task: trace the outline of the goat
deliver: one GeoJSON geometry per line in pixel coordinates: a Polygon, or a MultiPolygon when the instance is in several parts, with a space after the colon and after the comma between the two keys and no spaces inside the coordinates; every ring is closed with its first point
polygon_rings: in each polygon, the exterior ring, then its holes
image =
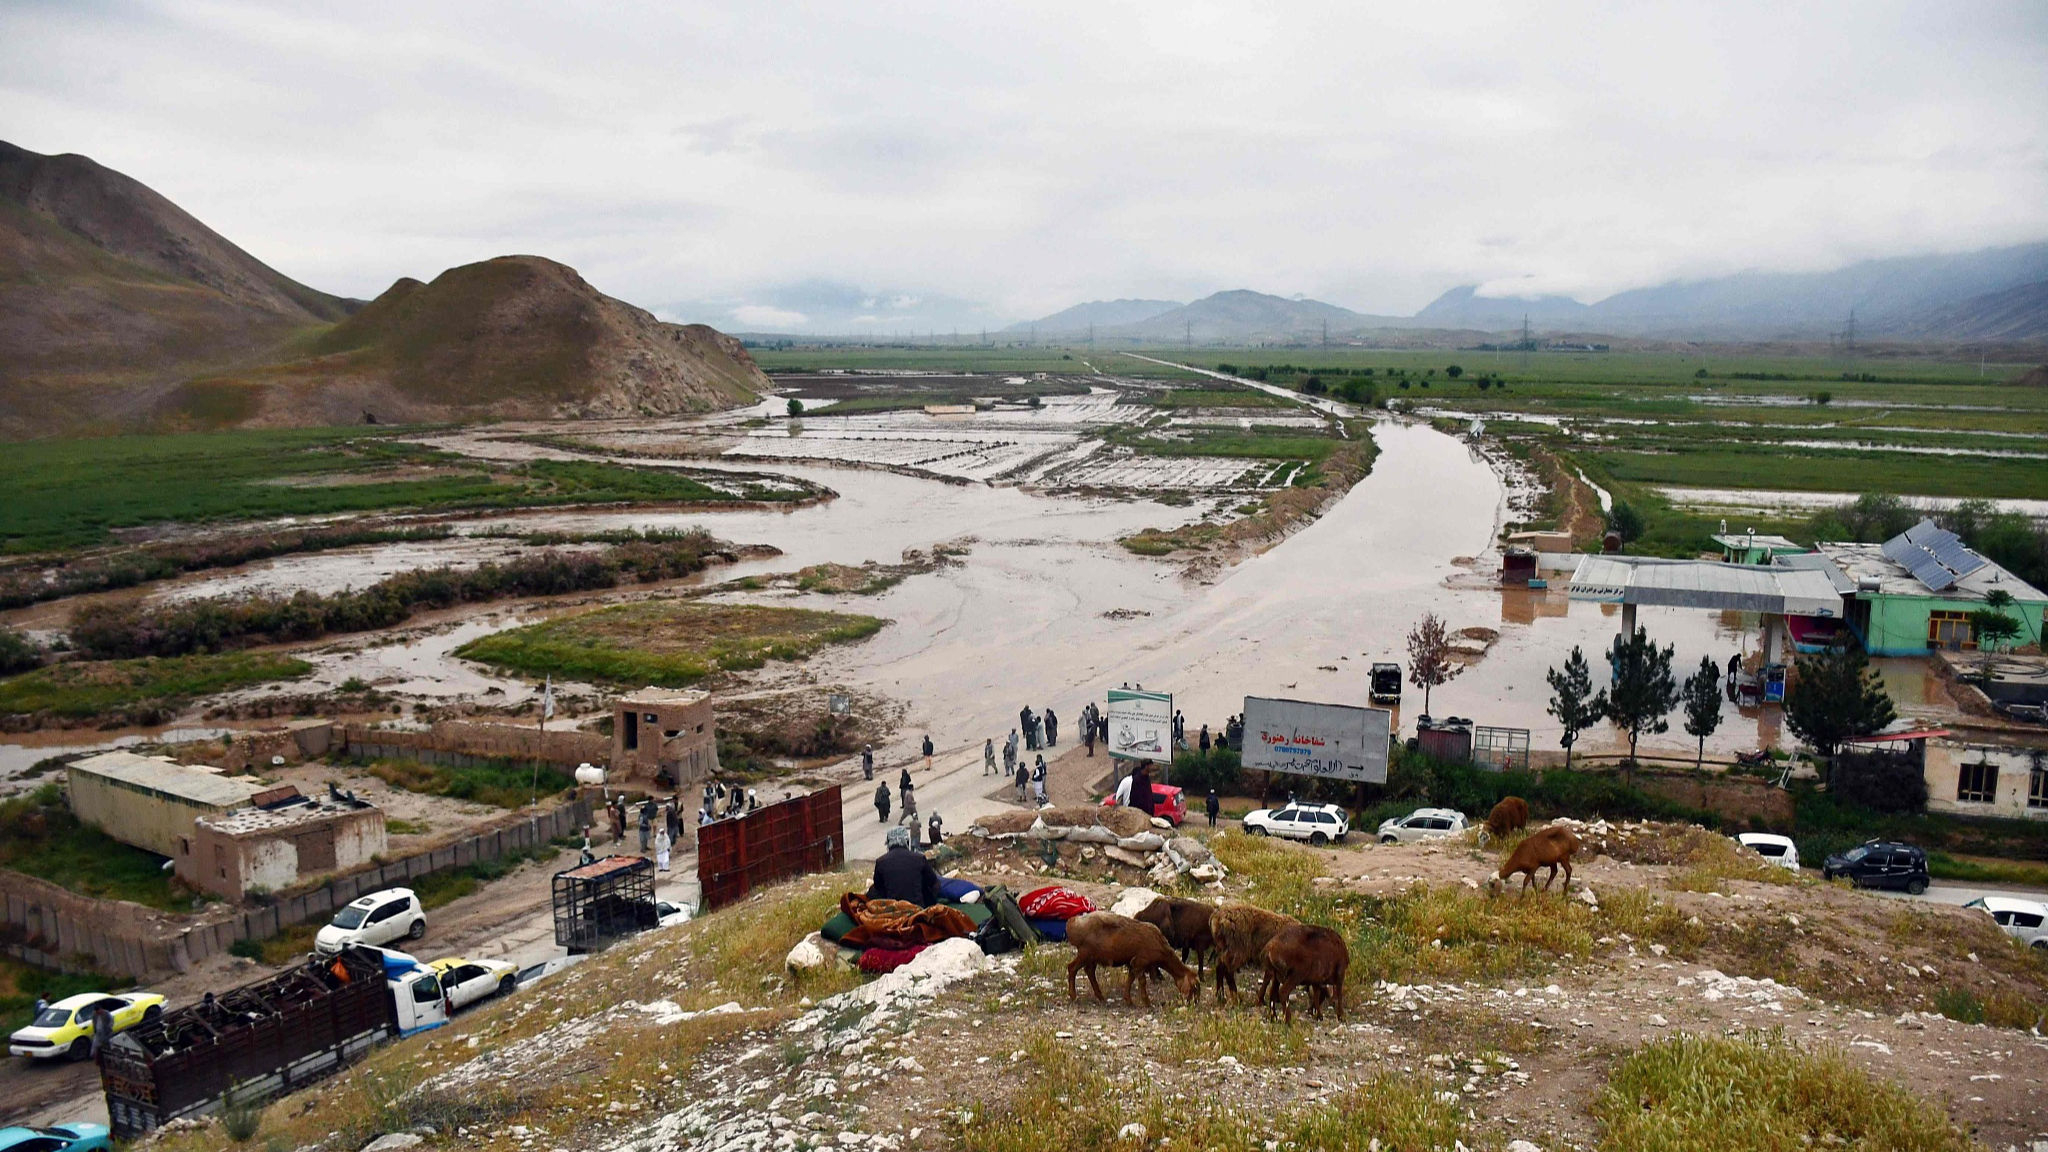
{"type": "Polygon", "coordinates": [[[1179,950],[1183,962],[1191,956],[1196,960],[1198,977],[1205,976],[1206,954],[1215,947],[1211,923],[1215,908],[1206,902],[1170,897],[1159,897],[1134,917],[1137,921],[1152,924],[1160,929],[1170,945],[1179,950]]]}
{"type": "Polygon", "coordinates": [[[1344,982],[1349,962],[1348,946],[1340,935],[1326,927],[1297,924],[1284,927],[1267,943],[1260,957],[1264,973],[1261,991],[1269,1016],[1284,1008],[1287,1024],[1292,1024],[1291,993],[1297,986],[1306,985],[1309,990],[1311,1015],[1320,1020],[1323,1002],[1334,1000],[1338,1020],[1344,1020],[1344,982]]]}
{"type": "Polygon", "coordinates": [[[1191,1002],[1199,996],[1200,977],[1180,960],[1156,925],[1105,912],[1093,912],[1068,921],[1067,938],[1077,951],[1067,967],[1070,1000],[1077,998],[1076,974],[1085,968],[1097,1001],[1105,1000],[1095,972],[1099,965],[1126,966],[1129,973],[1124,993],[1126,1003],[1131,1005],[1134,990],[1147,1008],[1152,1007],[1146,980],[1150,971],[1161,968],[1171,975],[1184,997],[1191,1002]]]}
{"type": "Polygon", "coordinates": [[[1572,858],[1582,845],[1579,839],[1567,828],[1552,823],[1528,835],[1502,863],[1497,876],[1488,880],[1489,892],[1496,895],[1501,892],[1506,879],[1517,872],[1525,875],[1524,894],[1534,885],[1534,875],[1539,868],[1548,867],[1550,871],[1543,885],[1546,893],[1562,867],[1564,878],[1563,892],[1568,895],[1572,874],[1572,858]]]}
{"type": "MultiPolygon", "coordinates": [[[[1211,918],[1211,929],[1216,950],[1218,967],[1216,980],[1217,996],[1220,1001],[1227,982],[1234,1003],[1240,997],[1235,974],[1245,966],[1260,961],[1266,946],[1281,929],[1299,923],[1292,917],[1241,904],[1232,904],[1216,909],[1211,918]]],[[[1260,992],[1262,1003],[1264,988],[1260,992]]]]}
{"type": "Polygon", "coordinates": [[[1529,819],[1529,810],[1526,802],[1518,797],[1511,796],[1503,799],[1489,813],[1484,826],[1486,837],[1492,840],[1502,840],[1510,833],[1526,827],[1529,819]]]}

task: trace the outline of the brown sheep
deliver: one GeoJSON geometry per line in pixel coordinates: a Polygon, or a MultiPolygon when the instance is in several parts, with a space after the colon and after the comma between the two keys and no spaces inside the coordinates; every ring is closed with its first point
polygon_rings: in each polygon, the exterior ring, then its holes
{"type": "Polygon", "coordinates": [[[1211,917],[1211,928],[1216,950],[1218,967],[1216,983],[1219,1002],[1227,982],[1234,1003],[1240,996],[1235,974],[1247,965],[1259,962],[1266,946],[1278,931],[1299,922],[1292,917],[1241,904],[1232,904],[1217,909],[1211,917]]]}
{"type": "Polygon", "coordinates": [[[1099,965],[1127,966],[1129,973],[1123,997],[1131,1005],[1134,991],[1149,1009],[1151,1005],[1146,977],[1151,970],[1163,969],[1172,977],[1184,997],[1191,1002],[1199,996],[1200,977],[1180,960],[1157,926],[1106,912],[1093,912],[1068,921],[1067,938],[1077,952],[1067,967],[1071,1000],[1077,997],[1076,975],[1085,968],[1097,1001],[1105,1000],[1095,972],[1099,965]]]}
{"type": "Polygon", "coordinates": [[[1311,1015],[1320,1020],[1323,1002],[1334,999],[1338,1020],[1344,1020],[1344,982],[1349,962],[1348,946],[1339,934],[1322,926],[1296,924],[1281,929],[1263,949],[1261,961],[1264,972],[1261,993],[1270,1015],[1284,1008],[1288,1025],[1292,1023],[1291,992],[1300,984],[1309,987],[1311,1015]]]}
{"type": "Polygon", "coordinates": [[[1499,894],[1507,878],[1516,873],[1525,874],[1524,895],[1534,884],[1535,871],[1546,866],[1550,869],[1542,888],[1546,893],[1562,867],[1564,878],[1563,892],[1568,895],[1572,874],[1572,859],[1582,844],[1569,829],[1553,823],[1528,835],[1500,866],[1497,876],[1488,881],[1489,892],[1499,894]]]}
{"type": "Polygon", "coordinates": [[[1503,799],[1490,811],[1484,826],[1486,836],[1493,840],[1504,839],[1511,833],[1527,826],[1530,814],[1527,803],[1519,797],[1510,796],[1503,799]]]}
{"type": "Polygon", "coordinates": [[[1152,924],[1160,929],[1171,946],[1179,949],[1183,962],[1192,956],[1197,962],[1198,977],[1205,975],[1206,954],[1215,947],[1211,921],[1215,908],[1206,902],[1170,897],[1159,897],[1134,917],[1138,921],[1152,924]]]}

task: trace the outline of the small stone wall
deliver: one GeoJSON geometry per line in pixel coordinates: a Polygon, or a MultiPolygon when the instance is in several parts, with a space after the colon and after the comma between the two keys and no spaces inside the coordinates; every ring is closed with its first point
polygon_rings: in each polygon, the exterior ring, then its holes
{"type": "Polygon", "coordinates": [[[341,753],[358,759],[410,759],[453,766],[470,766],[503,761],[539,761],[573,767],[582,763],[607,764],[612,752],[612,739],[584,731],[557,729],[542,733],[538,727],[471,721],[441,721],[427,731],[390,730],[359,724],[342,724],[335,735],[341,753]]]}

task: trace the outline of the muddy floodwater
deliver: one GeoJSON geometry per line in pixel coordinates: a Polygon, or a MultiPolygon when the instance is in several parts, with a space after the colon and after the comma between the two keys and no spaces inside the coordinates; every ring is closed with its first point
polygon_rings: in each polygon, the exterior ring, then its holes
{"type": "MultiPolygon", "coordinates": [[[[959,484],[865,468],[780,464],[775,470],[832,487],[837,499],[797,509],[712,512],[560,510],[463,522],[460,531],[701,527],[734,543],[775,545],[784,555],[709,571],[708,582],[823,563],[897,562],[906,550],[972,537],[965,563],[914,577],[876,597],[734,593],[732,597],[845,608],[892,620],[875,638],[814,657],[814,675],[893,697],[908,707],[898,751],[926,734],[954,755],[1009,732],[1020,706],[1052,707],[1070,724],[1085,702],[1126,681],[1174,692],[1192,733],[1204,723],[1218,728],[1252,694],[1363,705],[1369,664],[1380,659],[1408,664],[1403,637],[1426,611],[1440,614],[1451,628],[1497,631],[1489,650],[1431,697],[1433,714],[1532,730],[1536,749],[1558,747],[1544,673],[1581,644],[1597,668],[1620,622],[1615,606],[1568,600],[1564,592],[1498,589],[1496,539],[1510,493],[1496,469],[1464,442],[1419,424],[1383,420],[1372,427],[1381,452],[1371,474],[1306,528],[1204,581],[1184,579],[1180,564],[1132,555],[1115,542],[1142,527],[1171,527],[1202,515],[1215,501],[1175,507],[1148,500],[1057,496],[1018,486],[959,484]]],[[[486,697],[515,703],[531,688],[455,660],[450,652],[469,638],[531,618],[503,606],[396,636],[346,638],[309,653],[317,668],[311,688],[358,676],[389,691],[426,698],[486,697]]],[[[399,568],[430,563],[471,563],[503,554],[504,539],[454,539],[287,558],[168,583],[152,595],[244,594],[365,585],[399,568]]],[[[1675,644],[1679,675],[1758,644],[1756,620],[1739,614],[1643,608],[1638,619],[1658,642],[1675,644]]],[[[1776,710],[1744,717],[1729,705],[1709,752],[1752,747],[1777,738],[1776,710]]],[[[1679,731],[1646,739],[1645,747],[1690,751],[1692,739],[1679,731]]],[[[1602,729],[1582,736],[1581,750],[1615,748],[1616,734],[1602,729]]],[[[1400,727],[1411,732],[1422,694],[1410,687],[1400,727]]]]}

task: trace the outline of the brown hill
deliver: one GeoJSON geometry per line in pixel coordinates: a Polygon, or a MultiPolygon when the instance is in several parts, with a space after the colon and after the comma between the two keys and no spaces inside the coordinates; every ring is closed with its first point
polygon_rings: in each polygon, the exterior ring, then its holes
{"type": "Polygon", "coordinates": [[[602,417],[712,410],[747,401],[770,384],[738,341],[701,325],[673,325],[597,291],[572,269],[543,257],[507,256],[450,269],[428,284],[405,277],[348,319],[302,344],[301,359],[194,382],[173,398],[170,410],[200,420],[287,424],[348,422],[369,414],[386,423],[473,418],[602,417]]]}
{"type": "Polygon", "coordinates": [[[0,438],[153,423],[187,426],[358,422],[367,410],[383,420],[638,414],[705,410],[744,401],[769,384],[737,341],[706,327],[672,325],[596,291],[571,269],[535,256],[506,257],[449,270],[429,284],[403,278],[370,305],[318,292],[270,268],[138,181],[76,155],[44,156],[0,141],[0,438]]]}
{"type": "Polygon", "coordinates": [[[44,156],[0,141],[0,431],[14,433],[121,418],[160,387],[201,367],[233,362],[273,346],[296,330],[341,319],[353,303],[308,288],[269,268],[149,188],[82,156],[44,156]]]}

